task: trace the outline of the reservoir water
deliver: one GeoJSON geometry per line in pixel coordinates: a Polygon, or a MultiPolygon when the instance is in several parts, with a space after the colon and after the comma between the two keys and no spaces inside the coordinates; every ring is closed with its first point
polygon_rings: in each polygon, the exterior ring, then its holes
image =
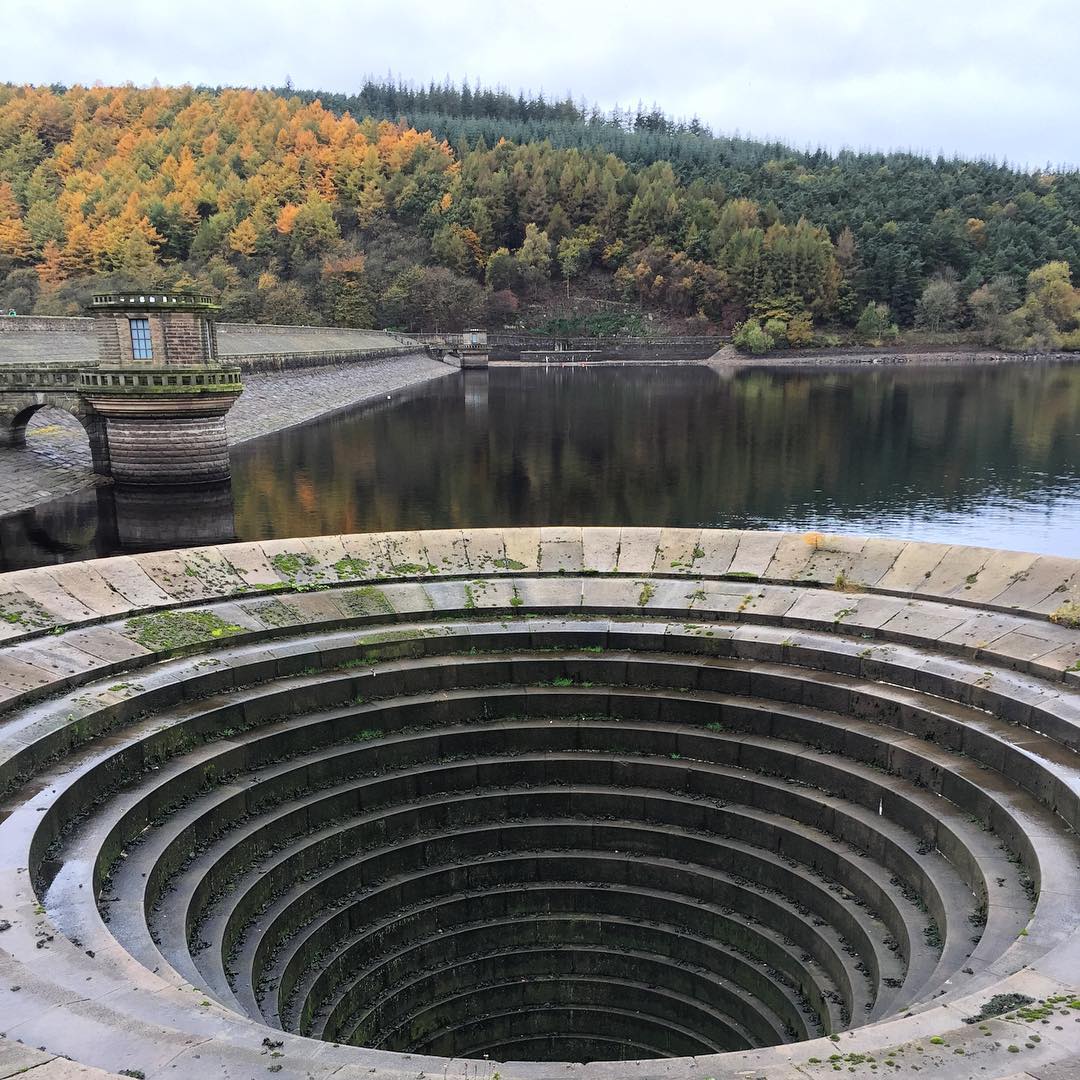
{"type": "Polygon", "coordinates": [[[95,489],[0,520],[0,566],[7,568],[182,544],[358,531],[525,524],[652,524],[770,528],[878,534],[1080,556],[1080,364],[1004,364],[988,366],[722,371],[698,366],[526,367],[455,373],[388,399],[235,448],[232,488],[183,494],[95,489]]]}

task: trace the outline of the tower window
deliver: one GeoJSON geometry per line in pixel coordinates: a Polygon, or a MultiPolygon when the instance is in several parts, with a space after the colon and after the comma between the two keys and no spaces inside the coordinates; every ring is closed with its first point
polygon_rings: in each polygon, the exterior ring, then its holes
{"type": "Polygon", "coordinates": [[[133,359],[153,359],[153,354],[150,331],[149,320],[144,318],[134,318],[129,320],[130,328],[133,359]]]}

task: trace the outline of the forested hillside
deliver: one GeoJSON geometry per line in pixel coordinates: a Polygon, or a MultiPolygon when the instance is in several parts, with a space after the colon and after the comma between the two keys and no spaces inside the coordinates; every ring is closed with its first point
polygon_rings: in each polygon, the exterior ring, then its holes
{"type": "Polygon", "coordinates": [[[931,335],[963,330],[978,340],[1015,348],[1080,348],[1080,298],[1069,277],[1080,270],[1080,173],[1026,172],[998,164],[887,154],[804,152],[745,139],[716,137],[696,121],[676,124],[656,108],[604,114],[584,106],[479,89],[367,83],[360,95],[252,90],[0,87],[0,308],[56,314],[71,312],[91,289],[151,283],[219,292],[228,318],[426,329],[471,324],[538,326],[554,318],[589,329],[640,328],[646,315],[670,333],[733,329],[746,348],[892,338],[899,328],[920,327],[931,335]]]}

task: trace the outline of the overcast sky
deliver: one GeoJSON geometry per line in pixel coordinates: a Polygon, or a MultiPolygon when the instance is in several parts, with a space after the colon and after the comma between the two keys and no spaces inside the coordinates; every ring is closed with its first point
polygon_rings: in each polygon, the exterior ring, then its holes
{"type": "Polygon", "coordinates": [[[1,0],[0,5],[0,79],[25,82],[280,85],[288,75],[296,87],[355,91],[367,73],[424,82],[445,77],[561,96],[567,91],[605,107],[657,102],[672,116],[698,116],[718,131],[776,137],[800,146],[898,148],[990,157],[1033,166],[1080,162],[1080,81],[1080,1],[1070,0],[708,0],[692,3],[667,0],[439,0],[259,0],[139,0],[1,0]]]}

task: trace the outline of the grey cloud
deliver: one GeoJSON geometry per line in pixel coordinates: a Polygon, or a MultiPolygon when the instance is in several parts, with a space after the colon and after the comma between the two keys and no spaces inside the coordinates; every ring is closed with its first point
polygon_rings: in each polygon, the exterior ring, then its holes
{"type": "Polygon", "coordinates": [[[485,0],[372,2],[211,0],[148,4],[101,0],[91,7],[71,0],[8,0],[0,30],[4,78],[14,81],[48,82],[280,84],[288,74],[296,86],[355,91],[366,74],[388,74],[423,83],[450,77],[562,95],[567,91],[605,107],[657,101],[671,115],[697,115],[718,130],[781,138],[800,146],[902,148],[1000,158],[1033,165],[1080,162],[1074,129],[1078,100],[1072,73],[1080,41],[1080,18],[1073,0],[1034,0],[1021,4],[995,0],[759,0],[755,3],[553,0],[540,4],[485,0]]]}

